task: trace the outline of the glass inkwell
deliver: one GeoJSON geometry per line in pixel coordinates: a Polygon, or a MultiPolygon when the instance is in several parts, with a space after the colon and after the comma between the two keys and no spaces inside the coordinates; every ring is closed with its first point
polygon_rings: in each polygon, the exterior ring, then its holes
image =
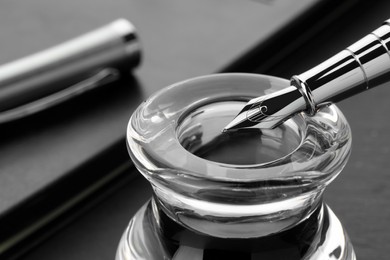
{"type": "Polygon", "coordinates": [[[298,113],[274,129],[261,129],[256,126],[227,133],[221,131],[250,99],[289,87],[289,81],[274,77],[251,74],[217,74],[192,79],[172,85],[153,95],[138,108],[130,119],[127,131],[127,142],[130,155],[137,168],[151,184],[153,189],[153,198],[142,207],[131,220],[121,239],[116,256],[116,260],[141,259],[149,260],[166,259],[240,259],[244,260],[293,259],[334,259],[343,260],[356,259],[350,240],[338,219],[322,199],[326,186],[332,182],[344,167],[350,154],[351,134],[349,125],[342,113],[333,103],[322,107],[312,117],[304,113],[298,113]]]}
{"type": "Polygon", "coordinates": [[[116,260],[140,259],[156,260],[161,259],[186,260],[233,259],[248,260],[295,259],[314,260],[323,259],[352,260],[356,258],[351,242],[338,219],[322,199],[323,191],[337,176],[346,164],[351,148],[351,130],[341,111],[332,103],[390,81],[390,20],[386,20],[382,26],[321,64],[291,79],[291,84],[286,80],[269,76],[250,74],[218,74],[191,79],[168,87],[153,95],[138,108],[130,119],[127,131],[127,141],[130,155],[137,168],[151,184],[153,189],[153,198],[136,213],[121,239],[117,253],[116,260]]]}

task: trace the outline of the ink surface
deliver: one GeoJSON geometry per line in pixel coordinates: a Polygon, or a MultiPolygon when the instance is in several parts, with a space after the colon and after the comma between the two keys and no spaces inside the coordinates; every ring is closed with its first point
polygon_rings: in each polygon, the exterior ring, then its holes
{"type": "Polygon", "coordinates": [[[270,130],[264,129],[255,128],[257,127],[241,129],[235,131],[221,132],[221,128],[237,110],[245,104],[244,102],[234,101],[223,101],[205,105],[191,112],[181,124],[178,131],[179,139],[184,148],[198,156],[208,160],[221,163],[242,165],[266,163],[281,158],[290,153],[299,145],[300,139],[297,128],[290,124],[283,125],[275,129],[270,130]]]}

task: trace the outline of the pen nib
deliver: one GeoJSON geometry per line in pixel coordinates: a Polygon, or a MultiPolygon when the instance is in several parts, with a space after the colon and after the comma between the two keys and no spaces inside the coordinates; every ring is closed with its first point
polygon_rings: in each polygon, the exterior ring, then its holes
{"type": "Polygon", "coordinates": [[[291,86],[276,92],[256,98],[250,100],[239,113],[223,130],[225,133],[236,129],[252,127],[257,125],[258,127],[267,129],[274,128],[285,121],[294,114],[305,109],[306,107],[306,103],[300,92],[296,87],[291,86]]]}
{"type": "Polygon", "coordinates": [[[223,132],[226,132],[234,130],[243,128],[247,128],[255,125],[259,123],[248,120],[248,118],[247,114],[250,109],[252,106],[251,104],[247,104],[241,111],[223,130],[223,132]]]}

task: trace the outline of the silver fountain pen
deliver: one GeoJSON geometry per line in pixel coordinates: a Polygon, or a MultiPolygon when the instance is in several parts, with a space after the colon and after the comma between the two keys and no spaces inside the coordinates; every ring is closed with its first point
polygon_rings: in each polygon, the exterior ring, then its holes
{"type": "Polygon", "coordinates": [[[310,115],[314,115],[317,109],[321,104],[340,101],[358,93],[380,85],[390,80],[390,18],[380,27],[360,40],[350,46],[329,59],[313,68],[299,75],[291,77],[291,86],[277,92],[259,97],[250,100],[236,117],[224,128],[224,132],[231,130],[249,127],[257,125],[260,128],[274,128],[279,125],[298,112],[304,111],[310,115]]]}

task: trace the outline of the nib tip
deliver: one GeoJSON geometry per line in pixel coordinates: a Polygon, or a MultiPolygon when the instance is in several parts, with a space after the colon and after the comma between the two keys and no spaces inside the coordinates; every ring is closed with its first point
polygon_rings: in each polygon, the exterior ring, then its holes
{"type": "Polygon", "coordinates": [[[225,128],[220,132],[225,133],[229,132],[229,129],[225,128]]]}

